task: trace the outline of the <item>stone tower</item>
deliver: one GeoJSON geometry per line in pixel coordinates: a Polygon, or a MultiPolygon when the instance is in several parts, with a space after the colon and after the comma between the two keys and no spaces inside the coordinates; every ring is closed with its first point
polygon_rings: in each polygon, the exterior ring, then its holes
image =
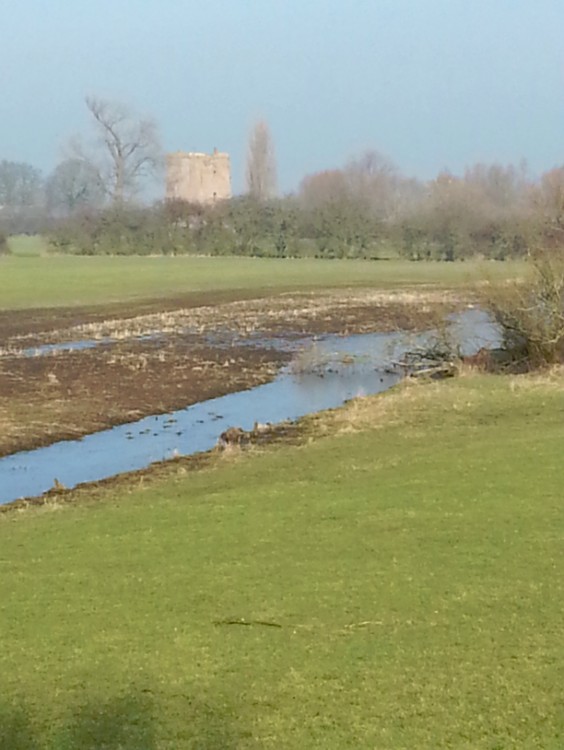
{"type": "Polygon", "coordinates": [[[191,203],[206,204],[211,204],[231,197],[231,180],[229,155],[225,153],[219,153],[216,148],[211,155],[203,153],[185,152],[178,152],[167,155],[166,188],[166,200],[183,200],[191,203]]]}

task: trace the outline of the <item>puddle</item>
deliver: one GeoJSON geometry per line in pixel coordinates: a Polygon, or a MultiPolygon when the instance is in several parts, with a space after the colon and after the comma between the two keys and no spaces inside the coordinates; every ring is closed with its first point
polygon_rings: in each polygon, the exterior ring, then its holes
{"type": "MultiPolygon", "coordinates": [[[[0,356],[37,357],[66,352],[82,351],[119,343],[120,339],[111,337],[102,337],[94,339],[88,339],[55,343],[42,344],[22,349],[10,349],[0,353],[0,356]]],[[[162,334],[146,334],[144,335],[132,337],[132,341],[138,342],[143,341],[157,341],[162,338],[162,334]]]]}
{"type": "MultiPolygon", "coordinates": [[[[305,372],[297,372],[295,366],[284,369],[274,381],[248,390],[205,401],[166,415],[154,416],[89,435],[77,441],[64,441],[31,451],[18,453],[0,459],[0,505],[24,497],[38,496],[52,487],[56,479],[70,489],[80,483],[99,480],[121,473],[144,468],[154,462],[208,450],[214,447],[221,433],[233,425],[250,431],[255,421],[277,423],[338,406],[351,398],[383,392],[401,380],[400,374],[387,371],[385,364],[400,357],[416,343],[422,345],[432,339],[432,334],[407,335],[393,334],[363,334],[351,336],[328,336],[312,342],[301,365],[310,364],[305,372]]],[[[468,310],[453,321],[453,328],[464,354],[471,354],[481,347],[499,345],[499,336],[486,315],[478,310],[468,310]]]]}
{"type": "Polygon", "coordinates": [[[450,331],[453,341],[457,342],[461,356],[471,356],[482,348],[494,348],[502,346],[502,338],[498,327],[486,312],[478,308],[470,308],[462,313],[449,316],[451,326],[450,331]]]}
{"type": "Polygon", "coordinates": [[[62,343],[46,344],[38,345],[34,347],[30,347],[17,352],[17,355],[27,357],[34,357],[57,353],[79,351],[86,350],[109,344],[115,343],[115,339],[109,338],[75,341],[62,343]]]}

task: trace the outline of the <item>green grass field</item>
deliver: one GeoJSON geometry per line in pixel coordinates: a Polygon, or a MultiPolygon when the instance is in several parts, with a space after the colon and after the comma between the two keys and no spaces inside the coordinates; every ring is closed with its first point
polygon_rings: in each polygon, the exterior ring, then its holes
{"type": "Polygon", "coordinates": [[[36,235],[13,235],[8,238],[8,245],[12,254],[19,256],[35,257],[47,254],[47,242],[43,237],[36,235]]]}
{"type": "Polygon", "coordinates": [[[0,749],[5,750],[99,749],[160,750],[240,748],[426,750],[449,748],[472,750],[560,750],[564,745],[563,713],[564,603],[562,555],[564,461],[564,392],[561,379],[469,376],[438,385],[411,385],[310,421],[312,442],[221,458],[215,467],[187,473],[173,466],[168,477],[117,489],[82,493],[78,504],[6,514],[0,518],[0,749]]]}
{"type": "Polygon", "coordinates": [[[169,297],[193,292],[235,290],[239,292],[292,289],[311,289],[340,286],[379,286],[384,287],[418,284],[436,284],[450,287],[468,284],[485,277],[495,279],[511,277],[523,273],[524,265],[520,263],[469,262],[465,263],[412,263],[405,261],[360,261],[282,260],[226,257],[219,258],[167,257],[80,257],[72,256],[42,257],[11,256],[0,258],[0,309],[13,309],[100,304],[131,300],[169,297]]]}

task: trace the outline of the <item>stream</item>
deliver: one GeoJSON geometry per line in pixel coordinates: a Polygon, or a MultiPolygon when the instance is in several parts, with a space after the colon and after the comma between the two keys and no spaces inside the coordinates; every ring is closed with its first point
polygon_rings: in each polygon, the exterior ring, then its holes
{"type": "MultiPolygon", "coordinates": [[[[201,402],[168,414],[153,416],[88,435],[82,439],[58,442],[42,448],[16,453],[0,459],[0,505],[22,498],[38,496],[52,488],[56,480],[68,488],[146,467],[155,462],[209,450],[215,446],[222,432],[233,425],[250,431],[255,422],[275,424],[339,406],[351,398],[383,392],[399,382],[402,373],[390,370],[388,365],[416,346],[422,346],[432,341],[435,334],[429,332],[421,334],[390,333],[344,336],[326,336],[317,340],[311,339],[297,355],[294,362],[282,370],[272,382],[248,390],[201,402]]],[[[452,335],[462,354],[471,355],[481,348],[499,346],[499,334],[485,313],[476,309],[470,309],[451,318],[452,335]]]]}

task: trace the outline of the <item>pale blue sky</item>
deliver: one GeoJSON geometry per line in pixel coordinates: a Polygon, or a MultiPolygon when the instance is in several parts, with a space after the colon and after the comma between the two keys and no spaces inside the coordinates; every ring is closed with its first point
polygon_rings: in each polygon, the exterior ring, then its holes
{"type": "Polygon", "coordinates": [[[335,166],[368,146],[389,155],[406,174],[429,178],[445,166],[456,172],[477,161],[517,162],[524,157],[536,173],[564,163],[564,0],[224,0],[0,0],[0,158],[29,161],[46,170],[54,165],[67,136],[88,126],[83,100],[85,93],[125,100],[158,120],[166,149],[210,150],[215,146],[232,154],[235,188],[241,188],[248,126],[261,115],[270,122],[276,145],[281,188],[293,189],[305,173],[335,166]]]}

